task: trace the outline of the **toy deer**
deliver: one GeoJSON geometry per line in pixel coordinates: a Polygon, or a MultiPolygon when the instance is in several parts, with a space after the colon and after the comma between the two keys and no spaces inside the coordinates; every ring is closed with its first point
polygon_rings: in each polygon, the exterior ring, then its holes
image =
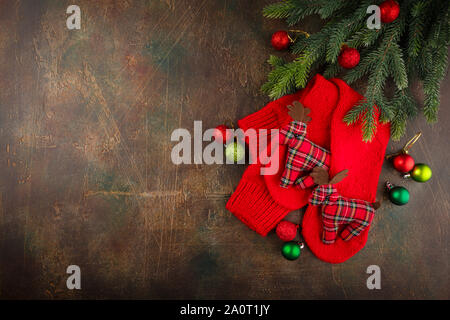
{"type": "Polygon", "coordinates": [[[340,195],[334,185],[342,180],[347,176],[348,170],[341,171],[330,180],[327,170],[323,168],[315,167],[310,175],[318,186],[313,192],[309,200],[311,205],[321,205],[323,228],[322,241],[326,244],[330,244],[335,243],[340,225],[347,225],[339,235],[345,242],[358,235],[369,226],[373,219],[375,211],[380,207],[380,202],[370,203],[363,200],[346,198],[340,195]]]}
{"type": "Polygon", "coordinates": [[[281,178],[280,186],[286,188],[292,185],[296,185],[303,189],[313,186],[315,181],[308,175],[299,178],[301,172],[307,173],[316,167],[321,167],[328,170],[330,163],[330,152],[323,148],[306,139],[307,128],[307,124],[311,119],[307,114],[311,111],[302,105],[298,100],[292,103],[294,104],[288,106],[289,111],[288,113],[294,120],[280,130],[280,144],[288,144],[288,152],[286,162],[285,169],[281,178]]]}

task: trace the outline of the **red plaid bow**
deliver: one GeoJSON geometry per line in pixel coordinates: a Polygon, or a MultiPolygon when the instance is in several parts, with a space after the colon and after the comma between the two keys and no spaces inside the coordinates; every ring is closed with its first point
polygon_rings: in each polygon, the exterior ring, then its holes
{"type": "Polygon", "coordinates": [[[280,186],[286,188],[290,185],[294,184],[299,186],[303,189],[313,186],[315,184],[313,179],[309,175],[298,178],[301,172],[309,172],[315,167],[319,166],[328,170],[330,163],[330,152],[306,139],[307,127],[305,123],[297,121],[292,121],[291,123],[283,127],[280,131],[280,144],[288,144],[288,152],[285,169],[281,179],[280,186]]]}
{"type": "Polygon", "coordinates": [[[326,244],[330,244],[334,243],[337,237],[338,229],[340,225],[347,224],[347,227],[341,232],[340,236],[343,240],[347,241],[354,237],[359,235],[363,230],[369,226],[373,219],[375,210],[369,202],[362,200],[345,198],[339,195],[336,188],[331,185],[321,185],[314,190],[309,200],[312,205],[322,205],[322,212],[323,230],[322,241],[326,244]]]}

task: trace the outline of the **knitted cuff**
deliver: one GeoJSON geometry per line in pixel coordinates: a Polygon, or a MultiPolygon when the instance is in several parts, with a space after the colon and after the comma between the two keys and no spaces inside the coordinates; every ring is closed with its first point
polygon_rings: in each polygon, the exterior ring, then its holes
{"type": "Polygon", "coordinates": [[[225,207],[250,228],[263,236],[266,236],[268,232],[274,228],[289,212],[289,210],[275,202],[272,198],[266,187],[263,185],[253,183],[245,179],[242,178],[237,188],[230,198],[225,207]]]}
{"type": "Polygon", "coordinates": [[[250,128],[259,129],[279,129],[279,120],[276,112],[274,112],[272,104],[269,104],[264,107],[258,111],[251,114],[238,121],[238,126],[245,131],[250,128]]]}

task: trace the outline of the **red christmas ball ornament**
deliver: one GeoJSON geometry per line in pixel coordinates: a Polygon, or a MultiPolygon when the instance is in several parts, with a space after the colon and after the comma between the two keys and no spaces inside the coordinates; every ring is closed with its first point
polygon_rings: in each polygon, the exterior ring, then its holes
{"type": "Polygon", "coordinates": [[[225,144],[231,140],[233,136],[231,130],[226,130],[229,129],[227,126],[223,125],[218,125],[214,130],[213,134],[214,140],[220,143],[225,144]]]}
{"type": "Polygon", "coordinates": [[[397,1],[391,0],[387,0],[385,1],[379,5],[380,10],[381,20],[384,23],[390,23],[394,21],[399,16],[400,10],[400,6],[397,1]]]}
{"type": "Polygon", "coordinates": [[[415,161],[412,156],[409,155],[409,154],[403,153],[402,154],[395,156],[393,160],[393,165],[396,170],[402,173],[406,173],[411,171],[414,167],[415,163],[415,161]]]}
{"type": "Polygon", "coordinates": [[[360,60],[360,55],[358,50],[354,48],[352,48],[345,46],[341,51],[341,52],[338,58],[338,63],[344,68],[349,69],[353,68],[358,65],[358,64],[360,60]]]}
{"type": "Polygon", "coordinates": [[[273,34],[271,38],[271,43],[274,49],[279,50],[284,50],[288,48],[291,42],[291,41],[287,32],[285,31],[278,31],[274,33],[273,34]]]}
{"type": "Polygon", "coordinates": [[[277,236],[282,240],[288,242],[286,241],[291,241],[296,237],[298,225],[295,224],[289,221],[282,221],[277,225],[276,232],[277,236]]]}

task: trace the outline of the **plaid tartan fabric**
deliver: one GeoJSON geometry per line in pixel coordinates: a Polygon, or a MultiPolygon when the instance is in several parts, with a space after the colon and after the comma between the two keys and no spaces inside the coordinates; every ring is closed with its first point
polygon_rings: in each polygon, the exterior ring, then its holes
{"type": "Polygon", "coordinates": [[[310,188],[311,187],[315,185],[314,179],[310,176],[309,175],[307,176],[300,177],[295,180],[294,184],[298,186],[302,189],[310,188]]]}
{"type": "Polygon", "coordinates": [[[309,200],[312,205],[322,205],[322,216],[323,228],[322,241],[326,244],[331,244],[335,242],[340,225],[347,225],[340,235],[343,240],[347,241],[354,237],[359,235],[363,230],[369,226],[373,219],[375,211],[369,202],[362,200],[345,198],[339,195],[336,188],[331,185],[323,185],[317,187],[313,192],[309,200]]]}
{"type": "Polygon", "coordinates": [[[330,163],[330,152],[323,148],[306,139],[307,128],[307,124],[297,121],[292,121],[291,123],[283,127],[280,131],[280,144],[288,144],[288,151],[284,173],[281,178],[280,186],[286,188],[289,186],[294,184],[303,189],[313,186],[314,182],[312,178],[308,176],[299,178],[301,172],[310,172],[316,166],[323,167],[328,170],[330,163]]]}

